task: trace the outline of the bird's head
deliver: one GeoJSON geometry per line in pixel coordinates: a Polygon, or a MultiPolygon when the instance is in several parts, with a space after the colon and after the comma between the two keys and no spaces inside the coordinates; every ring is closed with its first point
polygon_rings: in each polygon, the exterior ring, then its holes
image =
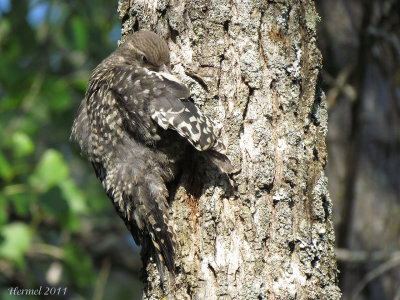
{"type": "Polygon", "coordinates": [[[138,65],[153,71],[162,72],[170,72],[170,59],[168,46],[164,39],[163,39],[158,35],[150,31],[140,31],[134,33],[126,38],[126,39],[120,46],[117,51],[124,57],[126,63],[138,65]]]}

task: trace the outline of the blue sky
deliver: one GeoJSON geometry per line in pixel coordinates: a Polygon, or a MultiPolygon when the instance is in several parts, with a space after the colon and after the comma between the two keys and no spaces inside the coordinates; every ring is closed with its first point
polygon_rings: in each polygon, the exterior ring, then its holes
{"type": "Polygon", "coordinates": [[[10,9],[10,0],[0,0],[0,18],[1,18],[3,13],[8,12],[10,9]]]}
{"type": "MultiPolygon", "coordinates": [[[[30,10],[27,16],[27,20],[29,24],[33,27],[37,27],[46,19],[47,13],[49,18],[49,22],[56,22],[60,20],[63,16],[62,7],[54,2],[50,7],[49,0],[30,0],[29,5],[30,10]],[[48,11],[50,8],[50,14],[48,11]]],[[[115,42],[119,40],[121,36],[121,28],[118,23],[111,31],[109,35],[109,39],[113,42],[115,42]]],[[[0,0],[0,19],[3,14],[9,12],[12,4],[10,0],[0,0]]]]}
{"type": "MultiPolygon", "coordinates": [[[[38,25],[45,19],[47,11],[49,7],[49,5],[48,1],[32,0],[30,2],[30,11],[27,17],[28,22],[33,26],[37,26],[38,25]]],[[[0,0],[0,18],[5,13],[9,12],[11,8],[11,4],[10,0],[0,0]]]]}
{"type": "Polygon", "coordinates": [[[49,4],[48,1],[32,0],[30,2],[30,10],[27,17],[28,22],[33,26],[38,26],[46,17],[47,12],[49,8],[49,4]]]}

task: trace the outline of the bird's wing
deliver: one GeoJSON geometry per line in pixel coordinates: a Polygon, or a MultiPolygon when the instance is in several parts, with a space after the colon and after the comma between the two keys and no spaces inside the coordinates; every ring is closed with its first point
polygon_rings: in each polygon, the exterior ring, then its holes
{"type": "Polygon", "coordinates": [[[226,151],[224,145],[217,140],[214,131],[212,121],[199,110],[193,103],[188,100],[190,90],[171,74],[148,71],[147,69],[138,67],[128,67],[132,69],[128,72],[121,69],[115,69],[115,80],[113,87],[117,93],[121,93],[120,99],[124,99],[125,105],[129,111],[133,112],[138,111],[146,112],[146,107],[150,118],[156,122],[160,127],[166,130],[171,129],[176,131],[189,142],[199,151],[204,151],[210,149],[223,153],[226,151]]]}

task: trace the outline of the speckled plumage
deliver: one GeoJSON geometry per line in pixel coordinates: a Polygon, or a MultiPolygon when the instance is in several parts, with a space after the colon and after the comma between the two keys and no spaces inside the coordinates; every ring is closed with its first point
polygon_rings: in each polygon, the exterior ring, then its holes
{"type": "Polygon", "coordinates": [[[189,100],[189,90],[175,77],[169,73],[169,52],[166,42],[153,32],[143,31],[133,34],[115,51],[97,66],[90,79],[85,97],[81,104],[74,122],[71,136],[79,145],[83,154],[92,162],[96,173],[108,195],[138,244],[142,244],[147,235],[151,237],[159,267],[162,260],[170,271],[174,270],[175,245],[173,232],[168,223],[168,191],[165,185],[177,175],[180,163],[191,145],[200,151],[204,151],[223,171],[228,173],[232,171],[231,163],[224,153],[225,146],[217,140],[213,130],[212,122],[189,100]]]}

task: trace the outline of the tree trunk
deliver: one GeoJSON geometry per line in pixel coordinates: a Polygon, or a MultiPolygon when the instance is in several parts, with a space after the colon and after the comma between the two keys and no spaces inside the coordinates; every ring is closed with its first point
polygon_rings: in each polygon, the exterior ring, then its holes
{"type": "Polygon", "coordinates": [[[119,0],[119,11],[123,24],[122,35],[141,29],[153,30],[168,40],[173,70],[191,90],[195,103],[215,121],[221,140],[228,146],[228,155],[238,171],[230,180],[205,160],[201,160],[195,176],[188,166],[175,190],[171,192],[171,217],[178,245],[176,261],[178,273],[173,280],[169,276],[162,285],[155,264],[146,261],[147,279],[143,299],[292,299],[340,299],[340,293],[337,283],[337,274],[334,250],[334,233],[332,221],[332,205],[327,188],[327,179],[324,172],[327,156],[325,141],[327,130],[327,112],[325,98],[320,86],[321,55],[316,46],[316,24],[319,18],[311,1],[220,0],[216,1],[165,0],[137,1],[119,0]]]}

